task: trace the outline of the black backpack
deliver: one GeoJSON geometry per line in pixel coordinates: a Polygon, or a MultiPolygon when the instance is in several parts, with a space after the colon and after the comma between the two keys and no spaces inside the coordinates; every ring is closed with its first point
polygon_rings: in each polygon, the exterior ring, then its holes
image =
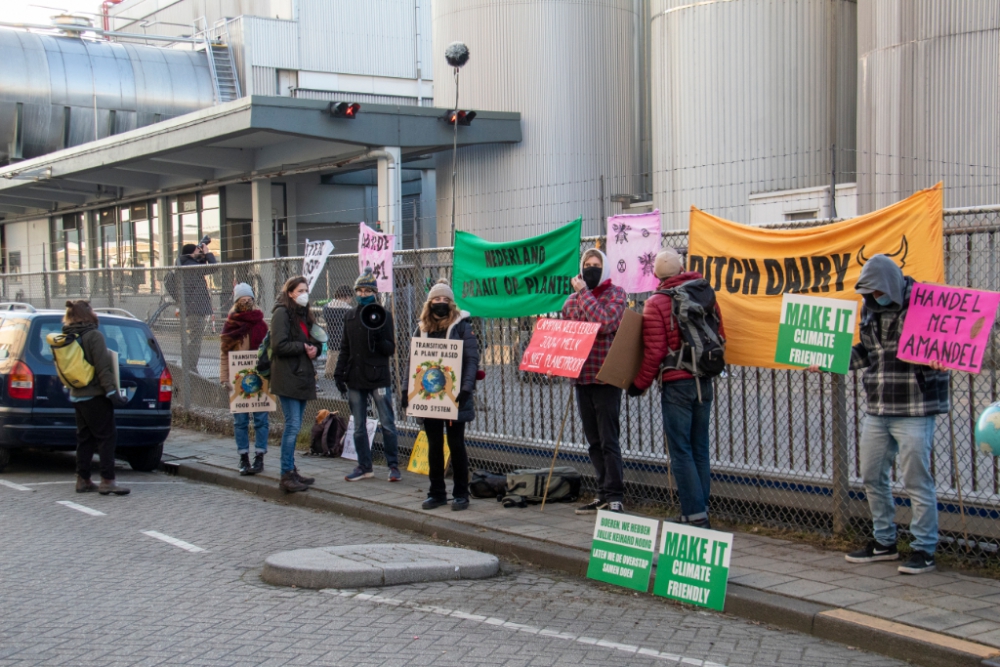
{"type": "Polygon", "coordinates": [[[671,326],[678,325],[682,343],[680,349],[669,352],[662,365],[662,369],[683,369],[698,377],[715,377],[722,373],[726,365],[724,357],[725,343],[719,334],[720,320],[716,308],[716,293],[705,279],[688,280],[671,289],[659,290],[654,293],[670,296],[672,301],[671,314],[671,326]]]}
{"type": "Polygon", "coordinates": [[[347,424],[344,419],[335,413],[330,413],[323,422],[314,425],[311,430],[311,440],[310,453],[317,456],[338,457],[343,454],[344,440],[347,430],[347,424]]]}
{"type": "Polygon", "coordinates": [[[483,470],[475,470],[471,476],[469,484],[469,490],[471,495],[476,498],[501,498],[506,495],[507,483],[507,479],[506,475],[498,474],[483,470]]]}

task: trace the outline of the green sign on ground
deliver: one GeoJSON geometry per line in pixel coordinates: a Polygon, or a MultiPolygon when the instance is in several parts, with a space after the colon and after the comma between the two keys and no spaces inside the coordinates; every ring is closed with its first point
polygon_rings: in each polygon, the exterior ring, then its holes
{"type": "Polygon", "coordinates": [[[597,515],[587,576],[592,579],[644,592],[648,591],[658,521],[600,510],[597,515]]]}
{"type": "Polygon", "coordinates": [[[678,523],[664,522],[660,538],[660,551],[654,588],[654,594],[687,603],[722,611],[725,600],[733,538],[732,534],[698,528],[678,523]]]}
{"type": "Polygon", "coordinates": [[[782,300],[781,315],[775,357],[776,362],[793,366],[804,367],[818,365],[822,370],[842,374],[848,373],[855,327],[857,307],[856,301],[815,297],[785,293],[782,300]]]}

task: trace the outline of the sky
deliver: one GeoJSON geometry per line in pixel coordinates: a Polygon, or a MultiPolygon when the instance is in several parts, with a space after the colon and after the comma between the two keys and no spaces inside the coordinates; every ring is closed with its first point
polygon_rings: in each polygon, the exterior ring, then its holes
{"type": "Polygon", "coordinates": [[[60,10],[93,14],[100,14],[100,0],[0,0],[3,7],[2,17],[5,22],[37,23],[48,24],[51,16],[57,14],[60,10]]]}

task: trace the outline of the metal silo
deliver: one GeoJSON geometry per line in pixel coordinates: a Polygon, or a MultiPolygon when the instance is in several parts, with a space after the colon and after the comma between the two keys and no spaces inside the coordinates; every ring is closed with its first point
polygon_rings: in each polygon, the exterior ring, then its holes
{"type": "Polygon", "coordinates": [[[724,2],[692,2],[688,0],[651,0],[651,99],[654,202],[664,211],[664,228],[686,228],[691,204],[735,221],[749,222],[749,196],[756,193],[824,186],[853,181],[856,113],[856,4],[851,0],[731,0],[724,2]],[[831,146],[837,146],[835,171],[831,146]]]}
{"type": "Polygon", "coordinates": [[[859,53],[858,182],[859,212],[868,212],[900,200],[916,190],[944,181],[946,206],[955,207],[1000,204],[1000,124],[997,120],[1000,98],[997,64],[1000,60],[1000,0],[859,0],[859,53]]]}
{"type": "MultiPolygon", "coordinates": [[[[434,103],[436,107],[452,108],[455,103],[454,78],[443,56],[446,46],[455,40],[467,43],[472,57],[460,74],[460,108],[521,112],[523,141],[518,144],[458,149],[458,171],[456,229],[474,232],[491,240],[510,240],[547,231],[583,215],[585,235],[598,233],[610,194],[634,191],[639,167],[639,124],[638,37],[641,27],[640,0],[540,0],[533,2],[510,2],[506,0],[433,0],[434,103]]],[[[438,155],[438,244],[450,244],[451,152],[438,155]]]]}

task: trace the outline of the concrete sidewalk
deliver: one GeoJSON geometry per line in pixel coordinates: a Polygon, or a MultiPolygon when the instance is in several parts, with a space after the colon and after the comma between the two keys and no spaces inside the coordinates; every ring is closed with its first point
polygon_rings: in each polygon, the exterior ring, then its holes
{"type": "MultiPolygon", "coordinates": [[[[983,665],[1000,667],[1000,581],[953,572],[938,572],[915,576],[899,575],[894,562],[852,566],[840,554],[789,541],[737,532],[734,539],[726,612],[756,621],[787,627],[921,664],[934,666],[983,665]]],[[[425,512],[419,507],[427,492],[427,477],[404,472],[402,483],[388,483],[386,468],[376,469],[377,478],[353,483],[344,482],[344,475],[353,469],[354,461],[298,456],[299,471],[318,480],[310,492],[286,495],[277,489],[277,448],[267,456],[265,474],[241,478],[236,471],[237,456],[233,439],[175,428],[165,445],[164,464],[168,472],[249,491],[299,505],[320,508],[404,528],[537,565],[585,575],[595,518],[574,515],[575,504],[547,504],[544,513],[537,507],[505,509],[496,501],[472,499],[469,511],[452,512],[448,506],[425,512]]]]}

